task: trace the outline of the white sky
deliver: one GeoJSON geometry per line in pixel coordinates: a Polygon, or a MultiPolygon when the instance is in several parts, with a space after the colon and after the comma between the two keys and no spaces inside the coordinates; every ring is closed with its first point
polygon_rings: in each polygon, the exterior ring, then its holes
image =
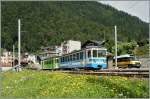
{"type": "Polygon", "coordinates": [[[144,1],[145,0],[137,1],[133,0],[135,1],[110,1],[106,0],[108,1],[98,1],[104,4],[107,4],[112,6],[113,7],[118,8],[116,9],[121,10],[130,14],[134,16],[136,16],[140,18],[142,20],[146,22],[149,22],[149,1],[148,0],[144,1]]]}

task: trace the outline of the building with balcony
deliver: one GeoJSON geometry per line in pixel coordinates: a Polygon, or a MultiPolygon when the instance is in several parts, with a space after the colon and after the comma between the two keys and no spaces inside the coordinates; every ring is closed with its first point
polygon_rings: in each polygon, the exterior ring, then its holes
{"type": "Polygon", "coordinates": [[[61,54],[67,54],[72,52],[76,50],[80,50],[81,48],[81,42],[79,41],[67,40],[69,41],[63,41],[65,42],[61,43],[61,49],[62,47],[61,54]]]}

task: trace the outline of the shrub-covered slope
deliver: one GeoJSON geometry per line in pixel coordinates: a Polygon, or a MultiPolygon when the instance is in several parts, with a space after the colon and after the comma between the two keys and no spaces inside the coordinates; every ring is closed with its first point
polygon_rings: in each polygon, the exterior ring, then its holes
{"type": "Polygon", "coordinates": [[[1,5],[2,15],[1,14],[2,26],[2,47],[7,49],[12,50],[12,45],[15,44],[17,48],[17,21],[20,17],[22,25],[21,27],[22,33],[21,32],[22,46],[22,51],[34,51],[38,50],[42,46],[55,45],[59,45],[62,41],[70,39],[79,40],[83,42],[89,39],[98,40],[104,40],[104,34],[106,39],[110,40],[110,46],[114,44],[111,44],[114,39],[114,25],[118,25],[118,40],[121,41],[139,40],[148,38],[148,23],[143,22],[139,19],[126,13],[117,10],[109,6],[101,4],[95,1],[88,1],[84,2],[80,1],[52,1],[51,2],[45,1],[44,2],[40,1],[26,2],[28,1],[20,2],[9,2],[3,1],[1,5]]]}

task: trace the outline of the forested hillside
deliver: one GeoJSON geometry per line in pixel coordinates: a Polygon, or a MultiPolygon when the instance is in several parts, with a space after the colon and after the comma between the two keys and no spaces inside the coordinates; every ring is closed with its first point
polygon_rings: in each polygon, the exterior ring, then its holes
{"type": "Polygon", "coordinates": [[[114,41],[114,25],[117,25],[118,29],[118,41],[129,41],[133,40],[137,41],[147,39],[148,37],[148,23],[143,22],[139,19],[126,13],[117,10],[109,6],[101,4],[97,2],[93,1],[84,2],[78,1],[53,1],[49,2],[45,1],[43,2],[39,1],[39,2],[35,1],[31,2],[23,1],[25,2],[6,2],[2,1],[1,8],[2,14],[1,12],[2,38],[2,47],[11,50],[14,43],[17,46],[18,33],[17,35],[17,21],[19,17],[22,23],[21,27],[22,33],[21,31],[21,36],[22,42],[21,40],[22,51],[36,51],[42,46],[59,45],[62,41],[70,39],[83,41],[82,43],[89,39],[96,40],[104,40],[104,33],[106,39],[109,40],[109,46],[112,46],[114,41]]]}

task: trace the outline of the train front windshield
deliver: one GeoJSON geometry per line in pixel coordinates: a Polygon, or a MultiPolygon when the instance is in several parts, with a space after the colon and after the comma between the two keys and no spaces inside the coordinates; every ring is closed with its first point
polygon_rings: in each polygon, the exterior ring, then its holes
{"type": "MultiPolygon", "coordinates": [[[[107,62],[106,55],[107,50],[102,50],[98,49],[100,50],[94,49],[92,50],[91,51],[91,57],[89,59],[90,66],[94,68],[101,68],[105,69],[107,67],[107,63],[106,60],[107,62]]],[[[88,55],[89,55],[89,54],[88,53],[88,55]]]]}
{"type": "Polygon", "coordinates": [[[105,57],[106,55],[106,50],[93,50],[93,57],[105,57]]]}

